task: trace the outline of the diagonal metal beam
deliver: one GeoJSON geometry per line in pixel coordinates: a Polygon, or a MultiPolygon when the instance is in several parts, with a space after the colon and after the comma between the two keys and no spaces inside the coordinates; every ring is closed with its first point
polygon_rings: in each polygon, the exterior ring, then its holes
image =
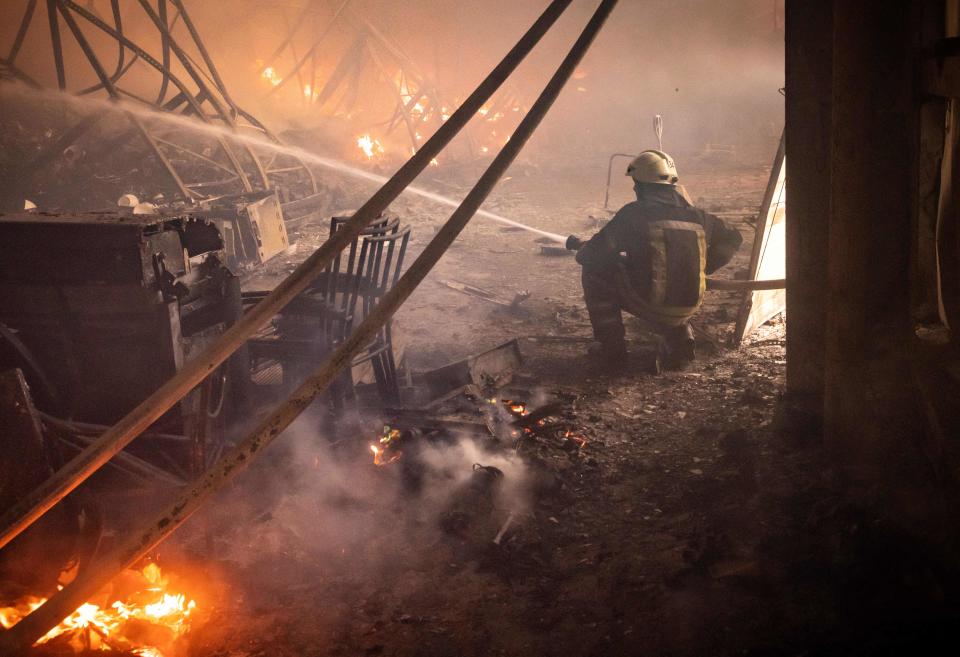
{"type": "Polygon", "coordinates": [[[93,595],[125,568],[131,566],[187,520],[214,493],[240,473],[265,448],[328,386],[352,363],[353,358],[387,322],[433,268],[474,215],[512,163],[551,107],[614,8],[618,0],[603,0],[572,48],[509,140],[461,204],[404,275],[338,349],[276,410],[230,452],[219,460],[200,480],[190,485],[166,508],[139,531],[127,533],[114,548],[78,575],[76,579],[38,608],[0,638],[0,648],[25,649],[93,595]]]}
{"type": "Polygon", "coordinates": [[[337,254],[360,235],[361,231],[383,212],[463,128],[525,58],[573,0],[554,0],[493,70],[455,112],[427,141],[337,232],[262,300],[200,354],[99,438],[94,444],[72,459],[52,477],[0,517],[0,548],[6,545],[95,472],[172,407],[226,360],[275,315],[314,281],[337,254]]]}

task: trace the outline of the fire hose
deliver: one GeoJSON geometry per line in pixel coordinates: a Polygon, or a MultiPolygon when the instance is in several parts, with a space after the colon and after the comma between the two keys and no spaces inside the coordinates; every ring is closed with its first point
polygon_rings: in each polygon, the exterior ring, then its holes
{"type": "Polygon", "coordinates": [[[573,0],[554,0],[502,60],[453,114],[399,170],[332,236],[266,297],[193,360],[189,362],[170,379],[52,477],[0,517],[0,549],[12,540],[105,464],[199,384],[293,299],[307,288],[331,261],[407,187],[429,164],[489,99],[546,33],[573,0]]]}
{"type": "MultiPolygon", "coordinates": [[[[603,0],[599,7],[530,110],[469,194],[398,282],[344,342],[270,415],[195,482],[178,494],[168,507],[138,530],[124,533],[115,546],[78,577],[0,637],[0,654],[19,654],[105,585],[116,573],[137,561],[188,519],[211,495],[238,474],[334,381],[420,284],[466,226],[532,135],[581,61],[618,0],[603,0]]],[[[275,290],[244,317],[257,313],[257,319],[237,324],[220,339],[220,343],[193,361],[191,376],[182,376],[184,370],[99,440],[96,447],[108,456],[95,466],[81,471],[88,476],[150,424],[143,421],[162,407],[164,411],[173,404],[184,386],[183,394],[200,381],[255,330],[304,289],[330,259],[360,233],[452,137],[455,132],[441,127],[431,140],[329,240],[275,290]]],[[[458,130],[499,85],[566,8],[570,0],[556,0],[505,59],[444,126],[456,125],[458,130]]],[[[30,525],[17,516],[25,511],[21,507],[13,518],[21,521],[7,526],[30,525]]],[[[79,481],[55,498],[54,502],[77,486],[79,481]]]]}

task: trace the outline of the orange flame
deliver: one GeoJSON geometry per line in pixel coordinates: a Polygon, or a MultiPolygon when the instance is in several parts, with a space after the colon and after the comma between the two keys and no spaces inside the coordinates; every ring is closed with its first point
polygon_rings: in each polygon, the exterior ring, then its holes
{"type": "MultiPolygon", "coordinates": [[[[35,643],[43,644],[59,638],[58,643],[64,643],[76,652],[91,650],[112,650],[129,651],[145,657],[163,657],[176,640],[189,630],[191,613],[196,609],[196,602],[183,594],[167,592],[167,580],[156,563],[150,563],[141,571],[130,572],[140,583],[142,589],[127,596],[125,600],[115,600],[107,608],[91,602],[85,603],[35,643]],[[144,625],[156,631],[143,632],[144,625]]],[[[45,602],[46,597],[26,596],[9,607],[0,607],[0,625],[8,630],[45,602]]]]}
{"type": "Polygon", "coordinates": [[[392,429],[388,426],[384,426],[383,434],[379,441],[379,446],[375,444],[370,444],[370,449],[374,456],[374,464],[377,466],[383,466],[394,462],[402,457],[402,452],[399,447],[399,443],[402,435],[400,430],[392,429]]]}
{"type": "Polygon", "coordinates": [[[283,80],[272,66],[268,66],[262,70],[261,75],[262,78],[270,82],[271,85],[276,86],[280,85],[283,80]]]}
{"type": "Polygon", "coordinates": [[[356,141],[357,145],[367,158],[369,160],[384,154],[385,150],[380,140],[372,137],[368,134],[365,134],[358,137],[356,141]]]}

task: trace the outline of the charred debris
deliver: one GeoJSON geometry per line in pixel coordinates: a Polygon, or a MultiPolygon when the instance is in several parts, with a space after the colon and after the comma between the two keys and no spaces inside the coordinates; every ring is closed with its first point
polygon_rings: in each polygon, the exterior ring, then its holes
{"type": "Polygon", "coordinates": [[[680,3],[667,12],[613,0],[507,5],[481,48],[470,41],[493,24],[469,3],[295,2],[282,6],[242,2],[21,0],[2,6],[0,94],[0,655],[544,655],[923,654],[956,642],[958,415],[956,192],[958,3],[779,2],[680,3]],[[640,138],[636,127],[641,83],[657,98],[640,138]],[[671,67],[647,41],[672,44],[671,67]]]}

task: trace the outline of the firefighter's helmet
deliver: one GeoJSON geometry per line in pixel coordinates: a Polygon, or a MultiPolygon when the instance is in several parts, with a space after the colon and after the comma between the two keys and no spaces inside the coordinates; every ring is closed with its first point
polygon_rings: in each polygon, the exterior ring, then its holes
{"type": "Polygon", "coordinates": [[[677,170],[673,158],[664,152],[657,150],[648,150],[641,153],[631,162],[625,174],[632,177],[635,182],[671,185],[675,185],[678,181],[677,170]]]}

